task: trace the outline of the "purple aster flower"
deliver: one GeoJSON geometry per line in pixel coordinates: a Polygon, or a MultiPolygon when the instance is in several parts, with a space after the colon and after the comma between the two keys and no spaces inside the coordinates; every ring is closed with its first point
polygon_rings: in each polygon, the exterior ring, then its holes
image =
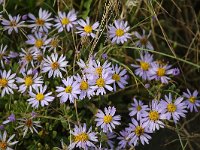
{"type": "Polygon", "coordinates": [[[4,125],[2,125],[4,124],[0,125],[0,129],[1,131],[5,129],[4,125]]]}
{"type": "Polygon", "coordinates": [[[121,69],[121,67],[117,65],[114,66],[113,64],[112,67],[113,71],[114,71],[112,75],[112,79],[114,80],[113,87],[114,91],[116,91],[116,83],[121,89],[125,88],[125,85],[129,83],[127,82],[125,76],[127,72],[127,70],[125,69],[121,69]]]}
{"type": "Polygon", "coordinates": [[[196,90],[192,93],[188,90],[190,89],[187,89],[187,93],[185,92],[183,92],[183,96],[186,98],[185,103],[187,107],[188,110],[189,108],[190,112],[193,112],[193,109],[195,112],[199,112],[198,111],[197,107],[200,107],[200,99],[198,99],[198,91],[196,90]]]}
{"type": "Polygon", "coordinates": [[[114,147],[115,138],[117,137],[115,133],[111,132],[109,132],[105,135],[107,135],[107,144],[109,145],[110,149],[113,149],[114,147]]]}
{"type": "Polygon", "coordinates": [[[73,131],[71,131],[71,134],[74,136],[73,141],[69,146],[69,148],[70,150],[76,148],[74,147],[84,148],[82,149],[87,150],[92,147],[97,147],[92,143],[94,142],[98,142],[97,137],[95,132],[92,132],[92,130],[91,126],[87,132],[86,126],[85,122],[82,127],[81,124],[79,127],[75,125],[75,127],[73,131]]]}
{"type": "Polygon", "coordinates": [[[143,30],[143,34],[141,35],[137,32],[134,33],[134,35],[140,40],[136,41],[135,45],[138,47],[142,48],[146,48],[150,50],[153,50],[154,49],[152,45],[148,40],[151,34],[151,30],[148,35],[145,35],[145,30],[143,30]]]}
{"type": "Polygon", "coordinates": [[[180,73],[180,69],[178,68],[174,68],[173,71],[172,75],[173,74],[175,76],[179,75],[180,73]]]}
{"type": "Polygon", "coordinates": [[[120,44],[120,43],[124,44],[122,43],[127,42],[127,40],[131,38],[130,35],[132,34],[128,33],[128,30],[131,28],[128,26],[128,22],[127,21],[119,20],[115,20],[114,23],[114,25],[111,25],[108,27],[109,31],[108,30],[109,37],[112,41],[110,42],[120,44]]]}
{"type": "Polygon", "coordinates": [[[147,114],[146,115],[149,113],[147,111],[149,110],[148,105],[144,105],[142,101],[139,100],[138,102],[134,97],[133,101],[134,99],[134,103],[131,103],[132,106],[133,107],[129,108],[130,113],[128,114],[132,117],[136,115],[137,116],[137,120],[141,120],[141,115],[147,114]]]}
{"type": "Polygon", "coordinates": [[[137,60],[140,64],[139,65],[131,64],[132,67],[136,68],[135,73],[135,74],[139,76],[143,79],[146,80],[150,80],[150,76],[149,71],[151,69],[153,61],[153,55],[152,55],[147,52],[143,53],[141,51],[140,55],[140,59],[136,59],[136,62],[137,60]]]}
{"type": "Polygon", "coordinates": [[[130,133],[127,138],[130,140],[129,143],[129,145],[133,144],[134,146],[138,145],[139,142],[141,142],[143,146],[145,143],[149,144],[149,142],[147,142],[151,139],[151,135],[150,137],[149,133],[153,133],[149,130],[148,126],[146,126],[143,122],[139,121],[141,122],[138,122],[134,119],[132,119],[132,123],[129,123],[129,128],[127,129],[130,133]]]}
{"type": "Polygon", "coordinates": [[[143,119],[141,119],[141,122],[144,122],[144,125],[149,127],[150,132],[151,131],[155,131],[156,129],[159,130],[159,128],[164,128],[164,123],[161,121],[166,118],[164,114],[161,112],[163,112],[163,108],[162,108],[160,103],[156,100],[152,100],[150,110],[147,114],[142,114],[143,119]]]}
{"type": "Polygon", "coordinates": [[[15,122],[16,119],[14,114],[11,114],[6,121],[3,122],[3,124],[6,124],[10,122],[15,122]]]}
{"type": "Polygon", "coordinates": [[[185,113],[188,112],[184,109],[186,109],[186,106],[184,102],[181,101],[183,101],[183,97],[179,97],[173,101],[172,102],[172,97],[171,93],[169,93],[169,97],[168,98],[165,94],[165,100],[162,100],[161,103],[163,108],[163,112],[165,115],[167,120],[170,120],[172,117],[175,123],[177,123],[177,122],[180,118],[181,117],[185,117],[185,113]]]}
{"type": "Polygon", "coordinates": [[[105,106],[104,111],[103,113],[103,111],[99,109],[97,114],[96,115],[97,118],[94,120],[97,121],[97,127],[100,126],[101,126],[101,127],[103,130],[103,132],[108,132],[108,131],[112,132],[112,129],[115,129],[115,125],[119,125],[122,123],[118,122],[121,120],[121,116],[119,115],[114,116],[116,111],[116,108],[114,106],[112,107],[109,106],[107,109],[105,106]]]}
{"type": "Polygon", "coordinates": [[[120,131],[120,136],[116,138],[119,140],[120,140],[118,144],[118,149],[125,149],[128,144],[128,143],[130,140],[128,137],[130,134],[131,133],[128,128],[125,128],[125,130],[120,131]]]}
{"type": "Polygon", "coordinates": [[[102,58],[106,60],[108,56],[105,52],[103,55],[102,53],[102,58]]]}
{"type": "Polygon", "coordinates": [[[170,78],[166,76],[169,75],[173,74],[173,70],[175,69],[170,69],[171,67],[171,65],[163,65],[159,63],[153,63],[149,73],[150,73],[151,77],[149,78],[153,79],[162,81],[161,82],[161,83],[165,83],[167,84],[170,79],[170,78]]]}

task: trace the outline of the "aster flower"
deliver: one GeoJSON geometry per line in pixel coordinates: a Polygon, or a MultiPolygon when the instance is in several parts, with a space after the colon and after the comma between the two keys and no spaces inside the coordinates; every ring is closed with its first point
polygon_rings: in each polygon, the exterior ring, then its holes
{"type": "Polygon", "coordinates": [[[115,141],[114,143],[116,137],[117,137],[115,133],[113,132],[107,132],[106,135],[106,141],[110,149],[114,149],[114,145],[115,141]]]}
{"type": "Polygon", "coordinates": [[[93,63],[95,63],[95,62],[91,57],[90,59],[89,57],[88,62],[85,63],[81,58],[79,61],[77,61],[78,66],[82,69],[83,74],[87,74],[85,75],[93,73],[94,69],[93,67],[93,63]]]}
{"type": "Polygon", "coordinates": [[[65,12],[58,12],[58,18],[57,16],[55,20],[56,24],[53,26],[57,27],[55,28],[58,29],[58,32],[61,32],[66,28],[68,32],[72,29],[75,24],[78,24],[76,23],[77,15],[74,9],[70,10],[72,11],[69,11],[67,15],[66,14],[65,12]]]}
{"type": "Polygon", "coordinates": [[[109,31],[108,30],[109,37],[112,41],[110,42],[120,44],[120,43],[124,44],[122,43],[127,42],[127,40],[131,38],[130,35],[132,34],[128,33],[128,30],[131,28],[128,26],[128,22],[127,21],[119,20],[115,20],[114,23],[114,25],[111,25],[108,27],[109,31]]]}
{"type": "Polygon", "coordinates": [[[103,111],[99,109],[97,114],[94,116],[98,117],[94,120],[97,121],[97,127],[100,126],[101,126],[101,127],[103,130],[103,132],[112,132],[112,129],[115,129],[115,125],[120,125],[120,122],[119,122],[121,119],[120,115],[118,115],[114,116],[116,111],[116,108],[114,106],[112,107],[109,106],[107,109],[105,106],[104,111],[103,113],[103,111]]]}
{"type": "Polygon", "coordinates": [[[91,99],[91,96],[95,95],[95,93],[93,89],[91,87],[91,82],[88,81],[86,77],[85,75],[84,77],[84,74],[82,78],[78,73],[77,76],[74,76],[76,82],[78,82],[79,86],[79,87],[81,91],[79,98],[80,100],[84,99],[87,95],[87,98],[91,99]]]}
{"type": "Polygon", "coordinates": [[[118,68],[118,65],[116,65],[114,66],[113,64],[112,68],[114,72],[113,71],[112,79],[114,80],[113,87],[114,91],[116,91],[116,83],[121,89],[125,88],[125,85],[129,83],[126,81],[126,76],[125,76],[127,71],[126,70],[126,69],[121,70],[121,69],[120,65],[118,68]]]}
{"type": "Polygon", "coordinates": [[[10,69],[7,73],[6,70],[2,71],[0,69],[0,83],[1,97],[2,97],[6,94],[14,94],[13,89],[18,89],[17,85],[13,82],[15,82],[15,78],[16,74],[17,73],[11,74],[11,70],[10,69]]]}
{"type": "Polygon", "coordinates": [[[2,24],[4,27],[3,27],[5,32],[5,30],[8,30],[8,34],[11,34],[13,30],[17,33],[18,33],[18,28],[20,28],[24,23],[24,21],[21,21],[20,23],[20,17],[21,19],[20,15],[19,15],[12,17],[9,13],[8,18],[9,16],[9,20],[3,19],[2,24]]]}
{"type": "Polygon", "coordinates": [[[125,128],[125,130],[120,131],[120,136],[117,137],[118,140],[120,140],[118,144],[118,149],[120,150],[121,149],[125,149],[127,146],[130,140],[128,137],[131,132],[130,132],[128,128],[125,128]]]}
{"type": "Polygon", "coordinates": [[[49,48],[48,51],[54,50],[54,53],[56,53],[56,50],[59,46],[59,41],[60,41],[58,37],[59,36],[55,36],[55,37],[50,38],[51,40],[47,47],[49,48]]]}
{"type": "Polygon", "coordinates": [[[3,121],[2,125],[3,124],[6,124],[10,122],[15,122],[16,119],[14,114],[11,114],[8,118],[7,120],[3,121]]]}
{"type": "Polygon", "coordinates": [[[183,96],[186,98],[185,103],[187,107],[188,110],[189,108],[190,112],[193,112],[193,109],[195,112],[199,112],[198,111],[197,107],[200,107],[200,99],[198,99],[198,92],[196,89],[192,94],[189,89],[187,89],[187,93],[185,92],[183,92],[183,96]]]}
{"type": "Polygon", "coordinates": [[[46,90],[47,90],[47,86],[45,84],[44,88],[41,84],[41,86],[37,87],[34,88],[35,92],[30,91],[29,94],[31,97],[31,98],[27,100],[31,106],[37,108],[39,107],[39,103],[43,108],[45,105],[49,105],[49,102],[51,102],[55,99],[54,98],[53,96],[49,96],[53,93],[51,92],[45,94],[46,90]]]}
{"type": "Polygon", "coordinates": [[[173,101],[172,102],[172,97],[171,93],[169,93],[169,97],[168,98],[165,94],[165,100],[162,100],[161,102],[163,110],[163,112],[165,115],[167,120],[170,120],[172,117],[174,121],[176,124],[178,120],[179,122],[180,117],[185,117],[185,113],[188,112],[184,109],[186,109],[186,106],[184,102],[183,101],[183,97],[179,97],[173,101]]]}
{"type": "Polygon", "coordinates": [[[143,30],[143,34],[141,35],[137,32],[134,33],[134,35],[140,40],[136,41],[135,45],[138,47],[142,48],[146,48],[150,50],[153,50],[154,49],[152,45],[148,40],[151,34],[151,30],[148,35],[145,35],[145,30],[143,30]]]}
{"type": "Polygon", "coordinates": [[[167,84],[170,79],[167,75],[172,75],[173,73],[173,69],[169,69],[171,68],[171,65],[163,65],[159,63],[152,63],[152,67],[149,71],[150,74],[150,78],[153,79],[161,81],[161,83],[165,83],[167,84]]]}
{"type": "Polygon", "coordinates": [[[141,142],[143,146],[145,143],[149,144],[149,140],[151,139],[151,136],[148,134],[153,132],[149,131],[148,126],[146,126],[143,122],[139,121],[141,122],[138,122],[134,119],[132,117],[132,123],[129,123],[129,128],[127,129],[130,133],[127,138],[130,139],[129,144],[129,145],[133,144],[134,146],[138,145],[139,142],[141,142]]]}
{"type": "Polygon", "coordinates": [[[48,55],[47,58],[44,58],[44,62],[42,70],[43,74],[44,73],[48,72],[48,78],[50,78],[53,74],[54,79],[55,77],[59,77],[62,78],[62,74],[60,70],[64,71],[64,72],[66,71],[65,68],[67,65],[68,61],[65,61],[66,57],[62,55],[59,57],[61,58],[59,58],[57,53],[52,53],[50,58],[48,55]]]}
{"type": "Polygon", "coordinates": [[[34,74],[32,69],[28,70],[27,73],[23,72],[22,71],[23,78],[19,77],[16,77],[16,82],[22,85],[19,86],[19,92],[23,93],[28,89],[30,91],[32,91],[32,88],[34,88],[43,84],[43,80],[41,76],[38,77],[38,73],[36,73],[34,74]]]}
{"type": "Polygon", "coordinates": [[[38,32],[35,32],[34,35],[28,35],[28,41],[27,39],[26,44],[32,45],[36,48],[39,49],[39,48],[43,49],[44,47],[45,46],[50,43],[51,39],[47,39],[47,36],[43,34],[40,32],[36,33],[38,32]]]}
{"type": "Polygon", "coordinates": [[[79,35],[84,36],[91,36],[93,39],[96,35],[92,32],[97,31],[97,29],[99,25],[99,23],[97,22],[92,25],[90,24],[90,20],[88,16],[86,19],[86,21],[85,21],[82,19],[78,20],[78,24],[81,26],[76,27],[79,31],[75,33],[81,34],[79,35]]]}
{"type": "Polygon", "coordinates": [[[73,78],[73,76],[71,77],[67,77],[67,80],[63,79],[62,81],[65,86],[65,88],[63,87],[58,86],[55,88],[57,88],[56,92],[60,93],[56,96],[59,97],[60,97],[60,103],[64,103],[65,102],[69,99],[70,103],[74,103],[74,99],[78,99],[78,96],[77,95],[81,93],[79,86],[80,88],[80,86],[77,81],[76,83],[73,78]]]}
{"type": "Polygon", "coordinates": [[[11,147],[14,145],[18,143],[18,141],[11,142],[11,139],[12,141],[15,136],[15,134],[14,134],[10,137],[7,139],[7,133],[5,130],[3,134],[0,132],[0,149],[3,150],[13,150],[11,147]]]}
{"type": "Polygon", "coordinates": [[[26,70],[25,68],[27,68],[30,63],[33,68],[34,66],[34,59],[35,59],[34,55],[36,51],[36,49],[35,48],[31,48],[24,50],[26,49],[21,48],[22,52],[18,55],[22,58],[21,59],[19,63],[22,65],[20,65],[21,67],[20,72],[22,72],[26,70]]]}
{"type": "Polygon", "coordinates": [[[1,44],[0,51],[0,65],[3,69],[4,67],[4,62],[6,58],[6,55],[7,45],[3,46],[5,45],[1,44]]]}
{"type": "Polygon", "coordinates": [[[74,130],[70,133],[74,136],[73,141],[69,146],[69,149],[74,149],[75,147],[84,148],[82,149],[87,150],[91,148],[92,147],[96,148],[96,146],[92,143],[94,142],[98,142],[97,137],[95,132],[92,132],[92,130],[91,126],[87,132],[86,124],[84,122],[83,126],[79,125],[79,128],[76,124],[74,130]]]}
{"type": "Polygon", "coordinates": [[[50,14],[52,13],[50,13],[46,10],[42,10],[42,8],[40,8],[39,11],[39,16],[37,19],[34,15],[30,13],[29,12],[28,17],[32,19],[33,20],[27,21],[33,24],[30,25],[30,28],[32,28],[32,32],[45,32],[46,32],[46,34],[51,27],[52,25],[53,24],[48,22],[54,19],[49,17],[52,15],[50,14]]]}
{"type": "Polygon", "coordinates": [[[163,112],[163,108],[162,108],[160,103],[158,101],[154,100],[152,100],[150,110],[147,114],[143,114],[142,117],[141,122],[145,123],[144,124],[144,126],[148,126],[150,131],[155,131],[156,129],[159,130],[159,128],[164,128],[164,123],[161,121],[164,119],[166,119],[165,114],[161,113],[163,112]]]}
{"type": "Polygon", "coordinates": [[[92,88],[95,92],[96,90],[96,95],[102,94],[100,95],[102,95],[106,94],[106,90],[104,89],[107,89],[109,91],[113,91],[113,88],[109,85],[111,84],[115,81],[113,80],[111,75],[110,72],[106,72],[105,74],[105,71],[103,71],[101,76],[100,77],[96,79],[95,84],[95,86],[92,86],[92,88]]]}
{"type": "Polygon", "coordinates": [[[150,73],[149,71],[152,67],[152,63],[154,63],[153,60],[153,55],[152,55],[147,52],[143,53],[140,53],[140,59],[136,59],[136,62],[137,60],[140,64],[139,65],[131,64],[132,67],[136,68],[135,73],[135,74],[139,76],[143,79],[146,80],[150,80],[150,73]]]}
{"type": "Polygon", "coordinates": [[[149,110],[148,105],[144,105],[142,101],[139,100],[139,101],[134,98],[133,101],[134,99],[134,103],[131,103],[132,107],[130,108],[129,109],[130,113],[128,114],[132,117],[136,115],[137,117],[138,122],[140,119],[141,121],[141,116],[145,114],[148,114],[147,110],[148,111],[149,110]]]}
{"type": "Polygon", "coordinates": [[[40,126],[40,121],[33,121],[33,118],[23,118],[21,119],[22,118],[18,119],[19,121],[19,126],[15,128],[17,129],[22,128],[23,132],[23,136],[24,138],[27,133],[29,129],[31,132],[31,133],[36,132],[38,135],[38,132],[36,128],[37,127],[42,128],[41,124],[40,126]]]}

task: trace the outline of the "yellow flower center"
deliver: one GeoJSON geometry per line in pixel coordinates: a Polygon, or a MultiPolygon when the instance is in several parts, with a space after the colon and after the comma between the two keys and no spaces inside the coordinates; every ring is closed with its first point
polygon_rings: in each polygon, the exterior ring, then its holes
{"type": "Polygon", "coordinates": [[[27,76],[26,78],[25,76],[25,85],[27,86],[31,86],[33,84],[33,80],[31,76],[27,76]]]}
{"type": "Polygon", "coordinates": [[[117,29],[115,32],[116,36],[120,37],[124,35],[124,30],[121,29],[117,29]]]}
{"type": "Polygon", "coordinates": [[[2,150],[6,150],[7,146],[7,143],[3,141],[1,141],[0,144],[0,149],[2,150]]]}
{"type": "Polygon", "coordinates": [[[41,93],[39,93],[36,95],[36,98],[38,101],[42,101],[43,100],[45,96],[41,93]]]}
{"type": "Polygon", "coordinates": [[[8,80],[4,78],[1,78],[0,81],[0,87],[6,87],[8,83],[8,80]]]}
{"type": "Polygon", "coordinates": [[[42,39],[37,39],[35,42],[35,46],[38,48],[42,47],[44,43],[42,39]]]}
{"type": "Polygon", "coordinates": [[[37,55],[37,59],[40,63],[43,59],[43,55],[37,55]]]}
{"type": "Polygon", "coordinates": [[[74,141],[77,142],[84,142],[88,141],[89,137],[87,133],[83,132],[84,133],[81,133],[75,136],[75,137],[74,141]]]}
{"type": "Polygon", "coordinates": [[[51,46],[55,48],[56,47],[58,46],[58,40],[57,39],[53,39],[50,44],[51,46]]]}
{"type": "Polygon", "coordinates": [[[69,19],[65,17],[61,20],[62,25],[66,25],[70,23],[69,19]]]}
{"type": "Polygon", "coordinates": [[[158,68],[157,73],[157,75],[161,77],[165,75],[166,70],[163,68],[158,68]]]}
{"type": "Polygon", "coordinates": [[[66,94],[67,93],[71,93],[72,91],[72,86],[67,86],[65,89],[66,94]]]}
{"type": "Polygon", "coordinates": [[[86,25],[84,28],[84,31],[87,33],[91,33],[92,31],[92,27],[90,25],[86,25]]]}
{"type": "Polygon", "coordinates": [[[144,128],[140,126],[136,126],[135,130],[134,131],[137,136],[141,136],[144,132],[144,128]]]}
{"type": "Polygon", "coordinates": [[[189,98],[189,100],[191,103],[195,103],[196,99],[196,97],[192,96],[189,98]]]}
{"type": "Polygon", "coordinates": [[[105,115],[103,119],[104,123],[106,123],[107,124],[111,122],[112,120],[112,116],[110,115],[106,115],[106,117],[105,115]]]}
{"type": "Polygon", "coordinates": [[[103,68],[101,67],[99,67],[95,69],[96,73],[99,75],[103,74],[102,73],[103,68]]]}
{"type": "Polygon", "coordinates": [[[27,54],[25,58],[28,62],[32,61],[33,60],[33,56],[31,54],[27,54]]]}
{"type": "Polygon", "coordinates": [[[28,127],[32,127],[33,123],[31,119],[27,119],[29,120],[26,120],[25,125],[28,127]]]}
{"type": "Polygon", "coordinates": [[[58,62],[54,62],[51,64],[51,68],[54,70],[58,69],[59,67],[59,63],[58,62]]]}
{"type": "Polygon", "coordinates": [[[143,45],[146,45],[148,41],[146,36],[140,39],[140,43],[143,45]]]}
{"type": "Polygon", "coordinates": [[[167,105],[167,109],[169,113],[170,111],[172,113],[176,111],[176,106],[174,104],[170,103],[167,105]]]}
{"type": "Polygon", "coordinates": [[[80,89],[83,90],[87,90],[89,87],[88,83],[86,81],[82,81],[80,84],[80,89]]]}
{"type": "Polygon", "coordinates": [[[100,87],[104,87],[105,83],[105,80],[102,78],[100,78],[96,80],[96,85],[100,87]]]}
{"type": "Polygon", "coordinates": [[[150,111],[149,114],[149,119],[152,121],[157,121],[159,118],[159,113],[156,111],[150,111]]]}
{"type": "Polygon", "coordinates": [[[112,79],[116,81],[116,82],[120,81],[120,76],[117,74],[113,74],[112,79]]]}
{"type": "Polygon", "coordinates": [[[148,70],[150,65],[149,64],[149,63],[142,61],[141,60],[140,65],[141,69],[145,71],[147,71],[148,70]]]}
{"type": "Polygon", "coordinates": [[[136,109],[138,110],[136,111],[140,111],[142,108],[139,104],[136,109]]]}
{"type": "Polygon", "coordinates": [[[43,26],[45,22],[43,19],[38,18],[37,20],[36,18],[36,24],[40,26],[43,26]]]}

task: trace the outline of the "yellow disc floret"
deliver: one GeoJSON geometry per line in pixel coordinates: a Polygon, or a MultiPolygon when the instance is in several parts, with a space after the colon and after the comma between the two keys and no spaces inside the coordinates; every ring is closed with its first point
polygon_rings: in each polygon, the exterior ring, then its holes
{"type": "Polygon", "coordinates": [[[69,19],[65,17],[64,18],[63,17],[61,21],[62,25],[66,25],[70,23],[69,19]]]}
{"type": "Polygon", "coordinates": [[[113,118],[112,117],[111,115],[106,115],[106,117],[105,115],[103,119],[104,123],[106,123],[107,124],[111,122],[113,118]]]}
{"type": "Polygon", "coordinates": [[[96,85],[100,87],[104,87],[105,85],[105,80],[102,78],[100,78],[96,80],[96,85]]]}
{"type": "Polygon", "coordinates": [[[67,86],[65,89],[66,94],[67,93],[71,93],[72,91],[72,86],[67,86]]]}
{"type": "Polygon", "coordinates": [[[38,18],[37,20],[36,18],[36,24],[40,26],[43,26],[45,22],[43,19],[38,18]]]}
{"type": "Polygon", "coordinates": [[[176,107],[173,103],[169,103],[167,106],[168,113],[169,112],[171,112],[172,113],[176,111],[176,107]]]}
{"type": "Polygon", "coordinates": [[[59,63],[58,62],[54,62],[51,64],[51,68],[54,70],[58,69],[59,67],[59,63]]]}
{"type": "Polygon", "coordinates": [[[161,77],[165,75],[166,70],[163,68],[158,68],[157,73],[158,76],[161,77]]]}
{"type": "Polygon", "coordinates": [[[137,136],[141,136],[144,132],[144,128],[140,126],[136,126],[135,130],[134,131],[137,136]]]}
{"type": "Polygon", "coordinates": [[[6,150],[7,148],[7,143],[3,141],[0,141],[0,149],[2,150],[6,150]]]}
{"type": "Polygon", "coordinates": [[[156,111],[150,111],[149,114],[149,119],[152,121],[157,121],[159,118],[159,113],[156,111]]]}
{"type": "Polygon", "coordinates": [[[195,103],[196,99],[196,97],[192,96],[189,98],[189,100],[191,103],[195,103]]]}
{"type": "Polygon", "coordinates": [[[141,60],[140,65],[141,69],[145,71],[147,71],[148,70],[150,66],[149,63],[142,61],[141,60]]]}
{"type": "Polygon", "coordinates": [[[75,136],[74,141],[77,142],[84,142],[88,141],[89,137],[87,133],[83,132],[75,136]]]}
{"type": "Polygon", "coordinates": [[[26,76],[25,79],[25,85],[27,86],[31,86],[33,84],[33,80],[31,76],[26,76]]]}
{"type": "Polygon", "coordinates": [[[35,41],[35,45],[37,48],[41,48],[42,47],[44,43],[42,39],[38,39],[35,41]]]}
{"type": "Polygon", "coordinates": [[[44,94],[40,93],[39,92],[36,96],[36,98],[38,101],[42,101],[44,98],[45,97],[44,94]]]}
{"type": "Polygon", "coordinates": [[[86,25],[84,28],[84,31],[87,33],[91,33],[92,31],[92,27],[90,25],[86,25]]]}
{"type": "Polygon", "coordinates": [[[5,78],[1,78],[0,81],[0,87],[6,87],[8,83],[8,80],[5,78]]]}
{"type": "Polygon", "coordinates": [[[124,30],[121,29],[117,29],[115,32],[116,36],[120,37],[124,35],[124,30]]]}
{"type": "Polygon", "coordinates": [[[117,74],[113,74],[112,79],[116,81],[116,82],[120,81],[120,76],[117,74]]]}
{"type": "Polygon", "coordinates": [[[86,81],[82,81],[80,84],[80,89],[83,90],[87,90],[89,87],[88,83],[86,81]]]}

